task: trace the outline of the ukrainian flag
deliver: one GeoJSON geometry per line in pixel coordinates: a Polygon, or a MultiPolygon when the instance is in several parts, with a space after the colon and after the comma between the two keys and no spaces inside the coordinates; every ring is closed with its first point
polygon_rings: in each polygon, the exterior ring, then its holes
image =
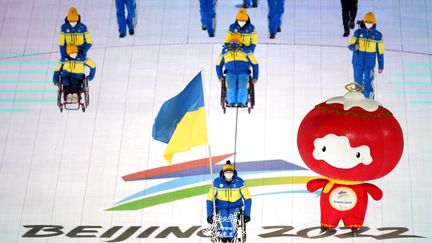
{"type": "Polygon", "coordinates": [[[153,127],[152,135],[154,139],[168,144],[163,157],[171,164],[173,155],[178,152],[188,151],[192,147],[202,145],[208,143],[207,136],[206,116],[205,109],[201,71],[190,82],[183,91],[163,104],[155,120],[153,127]]]}

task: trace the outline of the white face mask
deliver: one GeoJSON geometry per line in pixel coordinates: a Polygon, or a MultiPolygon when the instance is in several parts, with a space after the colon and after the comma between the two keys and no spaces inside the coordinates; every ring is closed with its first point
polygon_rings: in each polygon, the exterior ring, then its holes
{"type": "Polygon", "coordinates": [[[228,181],[232,179],[233,177],[233,172],[229,171],[230,172],[226,172],[225,171],[224,176],[228,181]]]}
{"type": "Polygon", "coordinates": [[[76,53],[71,53],[69,56],[70,58],[75,59],[76,59],[76,58],[78,54],[76,53]]]}
{"type": "Polygon", "coordinates": [[[246,23],[246,21],[237,21],[237,22],[240,27],[243,27],[246,23]]]}
{"type": "Polygon", "coordinates": [[[373,27],[373,24],[369,23],[365,23],[366,28],[369,29],[373,27]]]}
{"type": "Polygon", "coordinates": [[[77,22],[69,22],[70,25],[74,28],[77,24],[77,22]]]}

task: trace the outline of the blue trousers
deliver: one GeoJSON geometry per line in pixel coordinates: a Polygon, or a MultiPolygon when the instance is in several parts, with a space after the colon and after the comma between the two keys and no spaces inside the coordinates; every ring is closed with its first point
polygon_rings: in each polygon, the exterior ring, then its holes
{"type": "Polygon", "coordinates": [[[200,8],[201,22],[202,25],[207,27],[207,31],[209,35],[214,34],[215,30],[215,25],[216,23],[215,18],[216,14],[215,9],[216,0],[199,0],[200,4],[200,8]]]}
{"type": "Polygon", "coordinates": [[[373,83],[374,77],[374,68],[364,68],[363,66],[359,65],[354,65],[354,81],[358,83],[364,87],[364,91],[362,92],[366,98],[373,99],[375,94],[374,91],[374,87],[373,83]]]}
{"type": "Polygon", "coordinates": [[[219,238],[228,238],[230,239],[234,238],[236,233],[237,229],[233,224],[234,221],[237,220],[238,215],[240,208],[233,208],[229,209],[221,209],[217,211],[221,218],[221,222],[219,230],[221,237],[219,238]]]}
{"type": "Polygon", "coordinates": [[[248,88],[249,74],[245,73],[237,74],[239,75],[227,73],[226,75],[227,89],[227,102],[230,104],[244,104],[244,106],[247,102],[248,94],[248,88]]]}
{"type": "Polygon", "coordinates": [[[267,0],[269,9],[268,17],[269,23],[269,31],[272,35],[277,33],[277,28],[282,26],[281,25],[281,19],[284,12],[284,4],[285,0],[267,0]]]}
{"type": "MultiPolygon", "coordinates": [[[[251,0],[243,0],[243,4],[248,4],[246,5],[250,6],[251,0]]],[[[257,5],[258,4],[258,0],[252,0],[252,3],[257,5]]]]}
{"type": "Polygon", "coordinates": [[[135,11],[136,5],[135,0],[115,0],[116,6],[116,12],[117,20],[119,28],[119,33],[126,33],[126,25],[130,30],[135,28],[134,27],[135,11]],[[125,16],[125,5],[127,9],[127,19],[125,16]]]}

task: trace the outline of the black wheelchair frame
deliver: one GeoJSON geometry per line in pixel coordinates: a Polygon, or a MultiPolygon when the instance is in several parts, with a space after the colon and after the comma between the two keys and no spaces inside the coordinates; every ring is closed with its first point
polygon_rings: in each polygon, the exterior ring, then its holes
{"type": "MultiPolygon", "coordinates": [[[[250,114],[255,105],[255,96],[254,85],[252,82],[252,78],[253,77],[249,76],[248,87],[248,95],[247,106],[243,107],[237,106],[230,107],[233,108],[246,108],[248,109],[248,113],[250,114]]],[[[220,102],[224,115],[226,112],[226,108],[229,107],[227,102],[226,94],[227,90],[226,85],[226,80],[224,76],[224,81],[221,82],[221,97],[220,102]]]]}
{"type": "Polygon", "coordinates": [[[80,89],[76,94],[78,95],[78,101],[76,102],[67,102],[66,99],[65,92],[63,86],[62,80],[62,76],[60,76],[58,84],[57,99],[57,105],[59,108],[60,112],[63,112],[63,109],[68,110],[78,110],[81,108],[82,112],[85,112],[90,103],[89,94],[88,78],[83,76],[82,85],[80,89]],[[71,108],[70,104],[76,104],[76,106],[71,108]],[[84,97],[81,96],[84,94],[84,97]],[[84,99],[84,102],[81,100],[84,99]]]}

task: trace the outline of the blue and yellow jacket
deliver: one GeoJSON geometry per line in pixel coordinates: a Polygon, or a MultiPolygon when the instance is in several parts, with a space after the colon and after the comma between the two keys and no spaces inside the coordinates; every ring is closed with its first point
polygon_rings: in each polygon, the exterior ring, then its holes
{"type": "Polygon", "coordinates": [[[235,170],[234,173],[233,180],[228,184],[223,177],[223,173],[221,172],[219,177],[214,180],[213,185],[213,190],[210,188],[207,199],[207,216],[210,217],[213,215],[213,211],[212,192],[213,191],[215,199],[216,211],[223,209],[239,209],[244,205],[245,207],[244,212],[245,216],[250,216],[252,199],[248,189],[244,182],[241,178],[237,176],[237,172],[235,170]]]}
{"type": "Polygon", "coordinates": [[[61,30],[59,39],[59,43],[61,56],[63,62],[67,56],[66,49],[66,45],[76,45],[83,52],[79,54],[79,57],[84,58],[92,45],[92,40],[88,31],[86,25],[80,22],[80,16],[76,26],[73,28],[65,18],[65,23],[61,26],[61,30]]]}
{"type": "Polygon", "coordinates": [[[231,35],[236,32],[241,34],[241,42],[246,52],[250,52],[248,51],[254,52],[257,42],[257,36],[254,25],[251,24],[249,19],[243,27],[241,27],[237,24],[237,20],[235,23],[231,24],[225,38],[225,46],[226,44],[227,46],[231,39],[231,35]],[[245,49],[247,48],[248,50],[245,49]]]}
{"type": "Polygon", "coordinates": [[[362,66],[366,68],[374,68],[376,58],[378,58],[378,65],[379,69],[384,69],[384,44],[382,39],[382,35],[376,28],[376,24],[368,31],[366,27],[356,30],[352,38],[350,39],[348,48],[353,51],[353,55],[352,64],[362,66]],[[359,51],[356,51],[355,46],[357,44],[359,44],[359,51]]]}
{"type": "Polygon", "coordinates": [[[62,83],[66,86],[70,85],[69,81],[71,78],[76,79],[82,79],[85,74],[85,66],[90,67],[90,72],[88,76],[87,76],[90,81],[94,78],[96,71],[96,65],[91,59],[87,58],[85,60],[81,60],[78,58],[74,60],[69,58],[64,61],[59,62],[54,73],[53,78],[53,84],[58,84],[60,75],[62,76],[62,83]]]}
{"type": "Polygon", "coordinates": [[[224,65],[228,73],[239,75],[237,74],[248,73],[251,66],[253,67],[253,75],[252,75],[254,79],[258,80],[259,69],[259,65],[252,52],[247,52],[249,53],[244,52],[242,48],[235,49],[235,50],[224,48],[216,64],[216,72],[219,80],[223,75],[223,69],[224,65]]]}

